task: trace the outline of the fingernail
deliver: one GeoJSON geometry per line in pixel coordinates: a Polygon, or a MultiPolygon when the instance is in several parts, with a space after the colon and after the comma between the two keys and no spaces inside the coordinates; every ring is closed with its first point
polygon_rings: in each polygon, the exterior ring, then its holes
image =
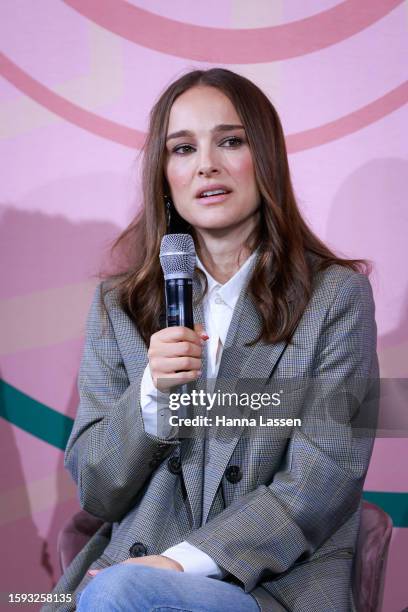
{"type": "Polygon", "coordinates": [[[94,576],[100,571],[96,569],[91,569],[93,570],[88,570],[88,574],[92,575],[90,576],[94,576]]]}

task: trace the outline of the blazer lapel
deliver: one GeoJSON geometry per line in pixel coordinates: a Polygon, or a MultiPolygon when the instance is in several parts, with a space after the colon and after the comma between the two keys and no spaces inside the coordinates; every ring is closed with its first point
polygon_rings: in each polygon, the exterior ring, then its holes
{"type": "MultiPolygon", "coordinates": [[[[221,359],[217,380],[214,389],[214,393],[219,387],[222,392],[238,392],[239,382],[243,379],[268,379],[273,373],[287,344],[283,342],[272,345],[259,341],[255,345],[248,347],[246,343],[258,337],[261,330],[261,321],[258,313],[247,293],[248,288],[244,287],[237,302],[227,336],[221,359]]],[[[206,467],[206,477],[203,504],[203,525],[207,520],[209,512],[228,463],[244,428],[244,425],[235,427],[219,427],[212,430],[208,440],[210,460],[206,467]]]]}

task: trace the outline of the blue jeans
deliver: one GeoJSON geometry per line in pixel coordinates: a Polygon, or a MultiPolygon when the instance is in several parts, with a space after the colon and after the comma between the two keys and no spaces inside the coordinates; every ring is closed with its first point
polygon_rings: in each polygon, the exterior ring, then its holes
{"type": "Polygon", "coordinates": [[[105,569],[95,576],[78,597],[77,602],[77,612],[177,612],[259,612],[259,607],[255,599],[238,586],[215,579],[188,574],[172,570],[154,568],[141,565],[128,565],[118,564],[105,569]]]}

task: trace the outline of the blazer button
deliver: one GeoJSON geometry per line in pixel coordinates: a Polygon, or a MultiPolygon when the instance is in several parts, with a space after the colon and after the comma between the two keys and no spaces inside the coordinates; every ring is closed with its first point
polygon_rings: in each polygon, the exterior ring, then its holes
{"type": "Polygon", "coordinates": [[[239,466],[235,465],[231,465],[226,469],[225,474],[226,477],[228,481],[234,484],[239,482],[242,479],[242,475],[243,477],[242,471],[239,466]]]}
{"type": "Polygon", "coordinates": [[[147,549],[145,545],[140,542],[136,542],[130,547],[129,552],[130,557],[134,558],[137,557],[141,557],[147,555],[147,549]]]}
{"type": "Polygon", "coordinates": [[[181,461],[179,457],[171,457],[168,461],[168,468],[171,473],[175,474],[179,474],[181,471],[181,461]]]}

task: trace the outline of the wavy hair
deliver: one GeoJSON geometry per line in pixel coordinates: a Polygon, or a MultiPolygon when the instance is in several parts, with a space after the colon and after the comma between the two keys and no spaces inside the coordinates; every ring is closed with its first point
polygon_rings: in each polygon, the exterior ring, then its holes
{"type": "MultiPolygon", "coordinates": [[[[201,85],[216,88],[229,98],[242,122],[252,155],[256,179],[261,198],[259,225],[247,244],[252,252],[257,247],[259,255],[248,286],[248,291],[260,316],[262,327],[261,335],[250,344],[261,340],[270,343],[290,340],[312,295],[315,274],[334,264],[340,265],[368,275],[372,267],[366,260],[341,258],[335,255],[312,231],[301,216],[291,182],[284,135],[281,123],[275,108],[263,92],[251,81],[229,70],[214,68],[207,70],[195,70],[180,77],[165,90],[151,110],[149,130],[143,149],[142,193],[143,201],[141,209],[135,219],[113,244],[112,250],[125,254],[125,267],[115,275],[110,277],[109,288],[115,287],[118,292],[120,306],[134,322],[147,345],[151,342],[149,337],[160,328],[160,319],[164,311],[164,284],[159,259],[160,242],[166,231],[166,217],[164,197],[169,191],[164,171],[166,160],[166,137],[170,111],[175,100],[190,88],[201,85]]],[[[194,230],[179,216],[177,231],[194,235],[194,230]]]]}

